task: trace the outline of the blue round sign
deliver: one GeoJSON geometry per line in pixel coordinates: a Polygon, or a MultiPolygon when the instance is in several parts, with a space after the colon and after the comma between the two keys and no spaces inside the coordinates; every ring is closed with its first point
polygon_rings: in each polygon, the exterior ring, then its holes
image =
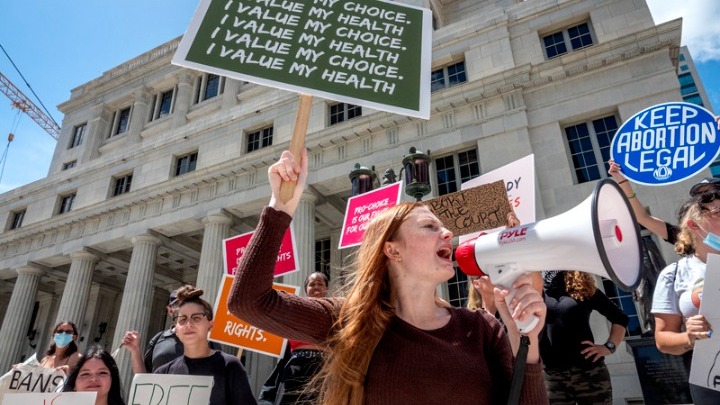
{"type": "Polygon", "coordinates": [[[612,159],[620,165],[625,176],[636,183],[648,185],[663,185],[675,183],[693,176],[707,167],[715,160],[720,152],[720,141],[718,137],[718,126],[712,113],[698,105],[682,102],[673,102],[656,105],[643,110],[629,118],[617,131],[612,141],[610,154],[612,159]]]}

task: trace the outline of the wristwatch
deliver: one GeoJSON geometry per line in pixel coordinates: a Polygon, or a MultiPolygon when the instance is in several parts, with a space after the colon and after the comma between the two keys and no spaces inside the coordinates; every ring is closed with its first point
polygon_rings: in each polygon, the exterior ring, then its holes
{"type": "Polygon", "coordinates": [[[612,353],[610,354],[614,354],[616,350],[616,345],[611,341],[609,340],[603,345],[612,353]]]}

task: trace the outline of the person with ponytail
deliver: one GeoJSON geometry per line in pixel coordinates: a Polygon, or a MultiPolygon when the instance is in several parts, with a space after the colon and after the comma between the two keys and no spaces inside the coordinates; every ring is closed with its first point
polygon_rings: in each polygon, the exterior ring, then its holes
{"type": "MultiPolygon", "coordinates": [[[[720,254],[720,197],[720,190],[709,190],[692,198],[682,206],[681,212],[680,229],[675,246],[676,252],[684,257],[662,270],[658,277],[653,296],[652,313],[655,319],[655,339],[658,350],[664,353],[683,356],[688,370],[696,340],[712,338],[712,326],[704,316],[699,314],[699,308],[702,301],[704,281],[708,254],[720,254]]],[[[695,404],[720,404],[720,392],[690,383],[690,390],[695,404]]]]}
{"type": "Polygon", "coordinates": [[[160,374],[198,375],[213,376],[214,383],[211,392],[209,405],[254,405],[256,401],[250,387],[246,371],[238,358],[209,347],[208,334],[213,325],[213,308],[209,303],[201,298],[203,290],[187,285],[177,290],[177,302],[174,308],[173,317],[177,336],[183,344],[184,350],[183,355],[156,369],[153,373],[160,374]]]}
{"type": "Polygon", "coordinates": [[[74,369],[82,357],[78,350],[77,344],[78,334],[77,326],[73,322],[67,321],[63,321],[54,326],[53,332],[53,342],[40,362],[41,366],[61,370],[67,375],[74,369]]]}
{"type": "Polygon", "coordinates": [[[536,316],[540,318],[539,325],[527,334],[530,342],[520,399],[523,404],[547,404],[538,346],[538,336],[544,323],[546,309],[542,297],[532,286],[531,276],[520,276],[513,285],[517,294],[508,307],[505,303],[506,290],[495,289],[495,303],[508,328],[507,333],[497,320],[485,312],[451,307],[437,296],[438,286],[454,276],[452,234],[423,203],[403,203],[383,211],[372,220],[366,231],[345,291],[340,297],[316,298],[300,297],[272,290],[273,272],[280,244],[301,199],[308,173],[306,150],[299,163],[289,151],[285,151],[277,162],[269,167],[268,174],[272,195],[241,261],[227,302],[230,312],[257,327],[290,339],[307,342],[324,347],[327,358],[315,381],[320,397],[318,403],[323,405],[446,404],[466,403],[481,404],[498,404],[506,402],[509,396],[513,370],[513,360],[520,347],[521,336],[513,320],[536,316]],[[298,181],[288,202],[280,199],[280,186],[283,181],[298,181]]]}

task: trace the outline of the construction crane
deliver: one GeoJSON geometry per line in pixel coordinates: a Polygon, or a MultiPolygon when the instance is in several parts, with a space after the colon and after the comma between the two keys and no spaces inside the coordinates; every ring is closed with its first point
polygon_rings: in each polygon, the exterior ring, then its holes
{"type": "Polygon", "coordinates": [[[31,118],[51,136],[56,140],[59,138],[61,129],[55,121],[47,114],[35,105],[35,103],[31,100],[4,75],[0,71],[0,91],[9,98],[13,107],[25,113],[31,118]]]}

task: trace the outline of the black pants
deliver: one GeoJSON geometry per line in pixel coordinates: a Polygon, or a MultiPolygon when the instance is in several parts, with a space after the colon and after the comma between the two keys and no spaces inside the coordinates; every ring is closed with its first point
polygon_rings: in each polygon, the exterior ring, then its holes
{"type": "Polygon", "coordinates": [[[275,405],[313,405],[317,403],[317,388],[307,385],[321,368],[323,361],[323,352],[315,350],[300,349],[293,352],[289,360],[283,369],[280,376],[278,390],[275,405]]]}

